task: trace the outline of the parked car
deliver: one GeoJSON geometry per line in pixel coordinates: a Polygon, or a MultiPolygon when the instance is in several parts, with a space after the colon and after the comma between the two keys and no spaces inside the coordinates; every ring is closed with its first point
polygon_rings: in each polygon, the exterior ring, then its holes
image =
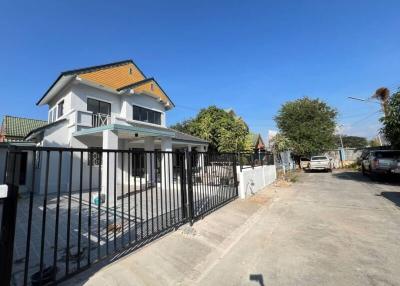
{"type": "Polygon", "coordinates": [[[369,174],[373,174],[377,175],[382,174],[396,174],[400,173],[400,150],[373,150],[375,151],[370,151],[367,155],[363,157],[362,163],[361,165],[363,175],[369,174]]]}
{"type": "Polygon", "coordinates": [[[301,157],[300,160],[300,168],[304,170],[308,168],[309,166],[310,160],[309,158],[301,157]]]}
{"type": "Polygon", "coordinates": [[[310,161],[309,164],[308,169],[311,170],[321,170],[332,171],[332,167],[331,160],[326,156],[313,156],[310,161]]]}

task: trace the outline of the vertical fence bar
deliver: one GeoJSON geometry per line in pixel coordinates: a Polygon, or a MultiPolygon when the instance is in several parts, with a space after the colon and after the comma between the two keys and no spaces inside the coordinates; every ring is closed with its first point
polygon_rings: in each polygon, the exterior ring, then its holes
{"type": "Polygon", "coordinates": [[[91,151],[86,154],[88,154],[89,172],[89,195],[88,222],[88,245],[87,264],[90,265],[91,263],[91,212],[92,192],[92,179],[93,173],[92,175],[93,170],[94,158],[93,154],[95,154],[91,151]]]}
{"type": "Polygon", "coordinates": [[[237,170],[237,164],[236,157],[237,156],[233,155],[233,174],[234,184],[235,196],[238,196],[238,187],[237,170]]]}
{"type": "MultiPolygon", "coordinates": [[[[163,152],[163,175],[162,175],[164,179],[164,190],[163,190],[165,201],[164,199],[165,205],[164,204],[165,209],[165,227],[163,224],[163,228],[168,226],[168,204],[167,189],[167,185],[166,168],[166,154],[167,153],[163,152]]],[[[163,215],[162,213],[163,217],[164,217],[164,212],[163,215]]]]}
{"type": "Polygon", "coordinates": [[[171,153],[169,151],[167,154],[167,159],[168,183],[168,187],[169,205],[169,209],[170,225],[174,224],[173,223],[172,214],[172,197],[171,188],[172,190],[171,183],[171,170],[172,172],[171,167],[172,166],[170,158],[171,153]]]}
{"type": "MultiPolygon", "coordinates": [[[[143,206],[142,189],[142,175],[143,177],[142,170],[142,157],[143,153],[139,153],[138,156],[139,160],[140,172],[139,188],[140,188],[139,192],[140,192],[140,223],[141,237],[141,241],[143,238],[143,206]]],[[[143,158],[144,160],[144,157],[143,158]]]]}
{"type": "Polygon", "coordinates": [[[122,230],[121,237],[121,242],[122,248],[124,245],[124,215],[125,217],[124,208],[124,154],[126,154],[122,151],[120,154],[121,158],[121,232],[122,230]]]}
{"type": "Polygon", "coordinates": [[[30,255],[31,230],[32,228],[32,220],[33,202],[35,186],[36,168],[35,169],[36,159],[36,152],[34,149],[32,152],[32,177],[30,194],[29,199],[28,221],[27,224],[28,226],[26,244],[25,262],[24,269],[24,278],[23,285],[27,285],[29,267],[30,255]]]}
{"type": "Polygon", "coordinates": [[[154,152],[155,158],[155,163],[154,161],[155,169],[155,188],[156,206],[156,213],[157,229],[157,233],[159,230],[159,206],[158,201],[159,203],[158,190],[158,180],[157,175],[158,157],[158,153],[155,149],[155,154],[154,152]]]}
{"type": "Polygon", "coordinates": [[[109,178],[110,174],[109,170],[110,160],[110,154],[108,150],[106,154],[107,158],[107,164],[106,168],[107,168],[106,172],[107,176],[106,195],[106,254],[108,257],[109,253],[109,196],[110,198],[109,191],[110,180],[109,178]]]}
{"type": "Polygon", "coordinates": [[[117,184],[117,154],[115,150],[114,153],[114,178],[113,197],[113,206],[114,204],[113,213],[114,225],[113,229],[113,233],[114,241],[113,240],[114,246],[114,251],[116,251],[117,247],[117,239],[116,235],[117,227],[117,215],[116,217],[117,211],[116,204],[117,196],[116,198],[117,184]]]}
{"type": "Polygon", "coordinates": [[[66,245],[67,243],[66,250],[66,264],[65,275],[69,275],[69,268],[70,248],[70,235],[71,215],[71,205],[72,185],[72,180],[73,174],[72,176],[73,166],[73,151],[71,151],[70,154],[70,165],[69,174],[70,172],[69,181],[68,201],[67,220],[67,240],[66,245]]]}
{"type": "Polygon", "coordinates": [[[131,154],[129,150],[127,154],[128,164],[127,162],[128,166],[128,227],[129,235],[128,234],[129,245],[132,241],[131,230],[131,154]]]}
{"type": "Polygon", "coordinates": [[[100,241],[101,235],[101,219],[100,221],[101,213],[101,208],[103,201],[101,193],[102,183],[102,173],[103,169],[102,168],[104,160],[103,159],[103,153],[101,150],[98,154],[98,180],[97,207],[97,259],[101,259],[101,251],[100,247],[101,247],[100,241]]]}
{"type": "Polygon", "coordinates": [[[153,153],[152,152],[148,155],[150,155],[150,179],[151,197],[151,221],[152,233],[154,233],[154,216],[153,199],[153,183],[154,185],[153,178],[153,160],[154,158],[152,157],[153,153]]]}
{"type": "Polygon", "coordinates": [[[182,216],[182,220],[185,221],[187,217],[187,208],[186,210],[187,205],[186,200],[187,202],[186,191],[186,174],[185,170],[186,170],[185,166],[186,162],[185,161],[186,153],[180,153],[179,155],[181,163],[180,162],[181,169],[180,167],[181,185],[181,204],[182,216]]]}
{"type": "Polygon", "coordinates": [[[55,229],[54,244],[53,261],[53,265],[54,269],[57,269],[57,260],[58,240],[59,220],[60,199],[61,187],[61,183],[62,155],[62,151],[59,151],[59,156],[57,182],[57,195],[56,212],[55,229]]]}
{"type": "Polygon", "coordinates": [[[145,151],[143,154],[145,159],[144,162],[145,171],[144,175],[145,183],[145,187],[146,209],[145,207],[146,213],[146,239],[149,235],[149,221],[148,202],[148,180],[149,176],[148,169],[149,166],[147,165],[149,164],[148,159],[149,159],[148,156],[149,153],[145,151]]]}
{"type": "Polygon", "coordinates": [[[188,192],[187,190],[188,196],[188,205],[187,203],[188,215],[189,221],[192,226],[193,223],[193,217],[194,219],[193,212],[193,207],[194,203],[193,198],[193,194],[192,175],[192,152],[188,151],[186,151],[185,154],[186,154],[187,162],[187,180],[188,192]]]}
{"type": "Polygon", "coordinates": [[[135,243],[137,243],[138,236],[137,233],[138,229],[137,228],[138,219],[137,218],[137,201],[136,197],[137,193],[136,181],[137,173],[136,158],[136,154],[134,153],[132,153],[133,168],[134,178],[134,212],[135,222],[134,226],[135,236],[135,243]]]}
{"type": "Polygon", "coordinates": [[[47,202],[48,187],[49,173],[49,165],[50,153],[48,150],[46,153],[46,169],[45,182],[45,186],[43,204],[42,226],[41,235],[40,257],[39,276],[39,281],[43,280],[42,279],[44,262],[44,254],[45,234],[46,222],[47,202]]]}
{"type": "Polygon", "coordinates": [[[17,152],[12,149],[9,152],[6,170],[7,168],[5,181],[8,187],[8,196],[4,200],[2,219],[1,223],[0,242],[0,268],[1,272],[0,279],[0,285],[10,285],[12,274],[13,256],[15,232],[18,200],[18,187],[20,167],[20,161],[21,159],[17,152]]]}
{"type": "Polygon", "coordinates": [[[82,214],[82,193],[83,167],[83,153],[81,150],[80,155],[80,172],[79,189],[78,218],[78,241],[77,258],[78,256],[77,265],[78,270],[80,267],[80,262],[81,244],[81,240],[82,214]]]}

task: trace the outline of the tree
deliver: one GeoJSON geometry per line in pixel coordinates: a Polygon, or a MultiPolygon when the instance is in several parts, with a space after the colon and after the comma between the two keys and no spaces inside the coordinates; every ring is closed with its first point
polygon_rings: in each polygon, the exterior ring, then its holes
{"type": "Polygon", "coordinates": [[[335,142],[334,131],[335,131],[337,111],[329,106],[324,102],[318,99],[311,99],[307,97],[285,103],[278,112],[278,116],[274,117],[281,134],[291,141],[291,150],[297,155],[306,155],[310,156],[335,147],[335,142]]]}
{"type": "Polygon", "coordinates": [[[278,133],[271,140],[272,145],[272,149],[277,153],[283,152],[286,151],[291,150],[292,146],[292,144],[290,140],[282,134],[278,133]]]}
{"type": "Polygon", "coordinates": [[[397,92],[391,95],[387,102],[385,115],[380,119],[383,125],[382,129],[381,129],[387,140],[391,143],[392,147],[397,149],[400,148],[400,88],[397,92]]]}
{"type": "MultiPolygon", "coordinates": [[[[354,136],[342,135],[342,138],[343,146],[349,148],[362,148],[367,146],[368,144],[368,142],[366,138],[364,137],[354,136]]],[[[335,138],[335,145],[341,147],[340,135],[336,135],[335,138]]]]}
{"type": "Polygon", "coordinates": [[[196,136],[197,136],[210,142],[209,149],[221,152],[252,151],[252,142],[248,126],[241,118],[236,116],[231,112],[227,112],[215,106],[211,106],[201,110],[196,117],[171,126],[171,128],[196,136]]]}
{"type": "Polygon", "coordinates": [[[378,138],[375,138],[371,139],[368,143],[369,147],[376,147],[381,146],[380,142],[379,142],[378,138]]]}

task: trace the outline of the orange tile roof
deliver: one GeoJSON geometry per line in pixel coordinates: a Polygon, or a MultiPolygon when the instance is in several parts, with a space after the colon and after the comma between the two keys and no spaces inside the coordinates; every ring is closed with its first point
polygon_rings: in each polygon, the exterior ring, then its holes
{"type": "Polygon", "coordinates": [[[131,86],[135,86],[134,91],[137,93],[144,93],[156,98],[160,98],[165,104],[168,103],[174,105],[165,92],[153,78],[146,78],[142,71],[134,64],[132,60],[128,60],[124,61],[118,62],[108,64],[63,72],[48,90],[43,97],[36,103],[39,104],[63,76],[68,76],[75,75],[83,79],[114,90],[119,91],[131,86]]]}
{"type": "Polygon", "coordinates": [[[92,71],[85,73],[79,74],[79,77],[83,79],[88,80],[112,89],[117,89],[124,86],[137,82],[141,81],[145,79],[144,75],[131,63],[128,62],[127,64],[92,71]]]}

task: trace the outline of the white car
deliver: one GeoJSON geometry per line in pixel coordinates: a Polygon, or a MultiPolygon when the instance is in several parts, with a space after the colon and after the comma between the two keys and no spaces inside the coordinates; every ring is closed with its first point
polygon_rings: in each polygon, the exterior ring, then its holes
{"type": "Polygon", "coordinates": [[[331,160],[326,156],[312,156],[308,168],[310,170],[321,170],[332,171],[332,167],[331,160]]]}

